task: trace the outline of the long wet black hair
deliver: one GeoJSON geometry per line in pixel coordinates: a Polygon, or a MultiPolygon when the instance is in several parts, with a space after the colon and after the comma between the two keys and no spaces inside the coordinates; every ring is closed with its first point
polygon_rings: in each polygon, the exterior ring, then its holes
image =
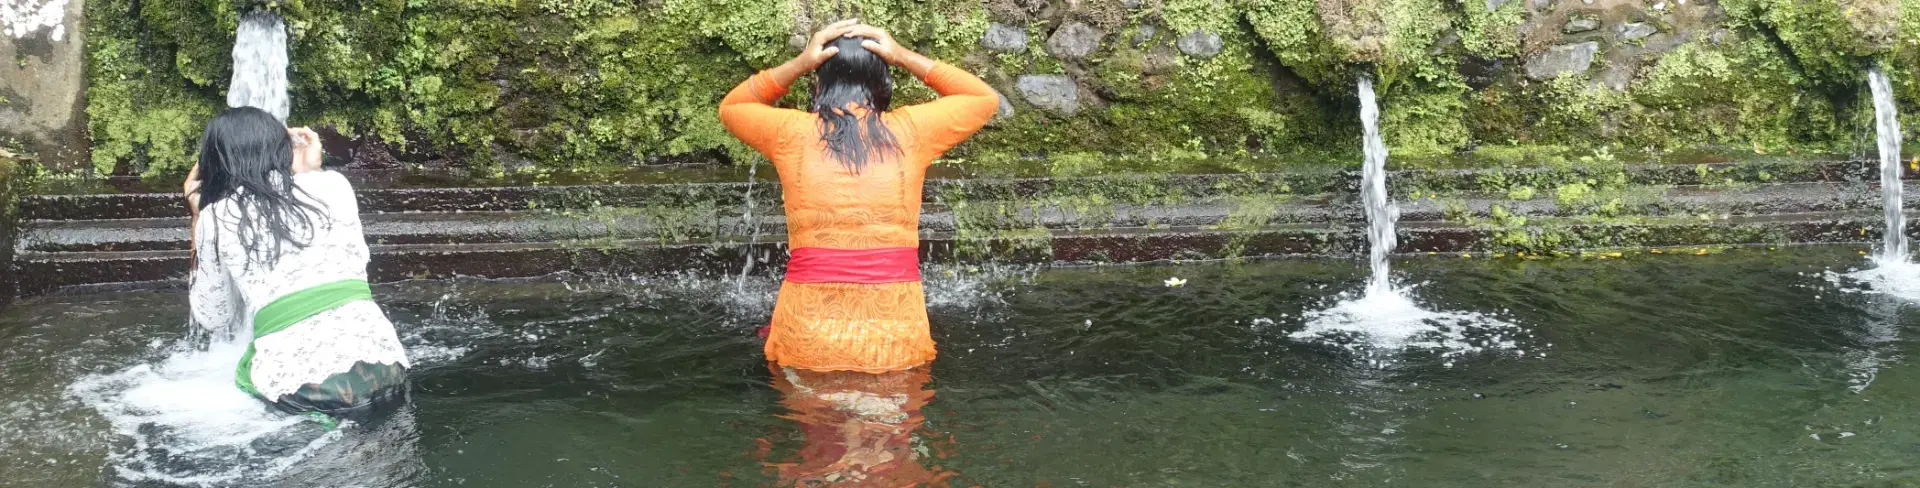
{"type": "Polygon", "coordinates": [[[209,122],[203,134],[198,161],[200,180],[200,210],[204,211],[222,200],[233,199],[239,242],[249,251],[270,250],[263,255],[270,262],[278,258],[284,244],[303,249],[311,243],[315,221],[322,209],[295,196],[296,188],[292,180],[293,144],[287,129],[279,120],[264,110],[252,107],[238,107],[223,111],[209,122]],[[269,247],[260,246],[263,239],[270,240],[269,247]]]}
{"type": "Polygon", "coordinates": [[[821,138],[826,143],[828,152],[852,172],[859,173],[877,156],[899,156],[900,149],[892,132],[881,122],[881,115],[890,109],[893,82],[887,62],[861,45],[866,37],[842,37],[831,42],[827,46],[838,48],[838,52],[815,71],[817,77],[811,110],[820,116],[821,138]]]}

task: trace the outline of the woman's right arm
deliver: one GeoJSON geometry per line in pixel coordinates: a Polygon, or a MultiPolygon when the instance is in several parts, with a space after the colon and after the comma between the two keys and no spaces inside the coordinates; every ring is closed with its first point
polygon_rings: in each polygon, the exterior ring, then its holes
{"type": "Polygon", "coordinates": [[[722,123],[732,134],[763,154],[771,154],[778,150],[786,125],[796,118],[808,117],[805,112],[774,107],[773,103],[786,95],[791,84],[800,77],[810,72],[838,52],[837,48],[827,47],[826,43],[843,36],[857,23],[857,19],[848,19],[831,25],[814,34],[808,45],[801,54],[783,64],[756,74],[732,89],[720,103],[719,114],[722,123]]]}

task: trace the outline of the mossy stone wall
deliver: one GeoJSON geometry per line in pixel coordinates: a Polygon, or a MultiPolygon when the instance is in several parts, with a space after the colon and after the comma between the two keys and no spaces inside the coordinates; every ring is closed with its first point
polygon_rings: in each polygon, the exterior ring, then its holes
{"type": "MultiPolygon", "coordinates": [[[[1748,148],[1760,152],[1852,150],[1871,119],[1861,72],[1875,62],[1891,70],[1907,110],[1907,127],[1920,129],[1920,2],[1890,0],[847,0],[93,0],[87,3],[92,171],[149,174],[181,172],[189,164],[202,122],[222,106],[234,28],[241,10],[275,9],[290,20],[295,124],[327,125],[371,143],[370,150],[503,171],[636,165],[664,155],[748,161],[751,155],[720,128],[713,106],[732,84],[791,55],[809,28],[852,15],[891,29],[903,43],[982,75],[1008,99],[1000,118],[952,157],[977,165],[1011,164],[1035,157],[1082,162],[1112,154],[1200,163],[1221,157],[1357,153],[1356,76],[1378,77],[1387,139],[1401,164],[1479,147],[1561,144],[1659,150],[1706,145],[1748,148]]],[[[902,104],[933,95],[918,83],[902,83],[902,104]]]]}

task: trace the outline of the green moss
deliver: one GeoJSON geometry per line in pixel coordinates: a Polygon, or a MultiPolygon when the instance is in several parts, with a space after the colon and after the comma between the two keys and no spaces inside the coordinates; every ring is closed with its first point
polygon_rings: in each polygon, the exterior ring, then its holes
{"type": "Polygon", "coordinates": [[[1330,41],[1324,29],[1314,0],[1248,0],[1244,17],[1280,63],[1285,65],[1314,85],[1323,86],[1342,83],[1351,78],[1349,61],[1353,56],[1341,46],[1330,41]]]}
{"type": "Polygon", "coordinates": [[[1437,61],[1418,64],[1407,80],[1387,86],[1382,98],[1382,130],[1385,141],[1392,146],[1395,153],[1405,157],[1418,157],[1448,153],[1468,143],[1471,136],[1466,126],[1459,122],[1466,116],[1466,97],[1470,90],[1450,62],[1437,61]]]}
{"type": "Polygon", "coordinates": [[[1877,24],[1889,21],[1894,12],[1890,5],[1898,2],[1883,0],[1729,0],[1722,3],[1730,17],[1776,37],[1791,50],[1794,59],[1811,81],[1824,84],[1850,86],[1858,83],[1863,59],[1884,53],[1892,46],[1882,44],[1873,31],[1882,30],[1877,24]]]}
{"type": "Polygon", "coordinates": [[[1163,0],[1158,11],[1159,16],[1171,30],[1173,35],[1178,36],[1197,31],[1221,32],[1234,29],[1240,13],[1226,0],[1163,0]]]}
{"type": "Polygon", "coordinates": [[[1019,161],[1018,155],[1073,151],[1139,155],[1172,159],[1238,155],[1250,147],[1288,147],[1285,143],[1303,136],[1281,121],[1282,116],[1267,108],[1277,104],[1274,92],[1262,74],[1267,71],[1244,45],[1245,32],[1225,31],[1222,37],[1231,41],[1220,55],[1205,60],[1184,56],[1172,59],[1179,67],[1169,74],[1144,73],[1145,54],[1125,47],[1101,59],[1097,79],[1107,85],[1100,91],[1116,98],[1103,110],[1086,109],[1076,117],[1063,117],[1035,109],[1025,109],[980,134],[954,156],[967,159],[970,164],[993,164],[997,161],[1019,161]]]}
{"type": "MultiPolygon", "coordinates": [[[[1069,174],[1273,167],[1276,156],[1325,155],[1352,165],[1359,135],[1352,90],[1357,75],[1376,77],[1386,137],[1396,156],[1416,165],[1474,146],[1559,144],[1663,149],[1704,144],[1749,146],[1765,151],[1835,147],[1849,140],[1860,117],[1857,70],[1876,57],[1892,71],[1907,104],[1920,99],[1914,66],[1920,66],[1920,9],[1901,1],[1895,42],[1839,34],[1861,30],[1868,0],[1729,0],[1734,34],[1722,43],[1701,25],[1691,44],[1649,62],[1623,93],[1578,77],[1534,83],[1509,72],[1484,89],[1469,89],[1456,59],[1517,59],[1525,1],[1494,8],[1459,0],[1161,0],[1131,11],[1114,2],[1060,2],[1010,18],[1003,4],[962,0],[851,0],[836,3],[787,0],[303,0],[269,3],[289,19],[293,53],[294,124],[323,124],[448,156],[495,173],[507,170],[496,155],[526,158],[538,168],[575,170],[637,164],[649,155],[725,154],[742,163],[754,155],[720,127],[714,106],[729,87],[791,55],[790,37],[831,20],[852,15],[889,28],[903,43],[979,74],[1008,92],[1022,74],[1067,74],[1083,85],[1083,110],[1071,117],[1048,113],[1007,92],[1018,114],[1000,121],[951,154],[968,165],[1025,167],[1030,156],[1080,155],[1056,165],[1069,174]],[[1091,22],[1110,33],[1091,60],[1062,61],[1040,47],[1055,25],[1069,21],[1091,22]],[[988,53],[978,45],[992,15],[1024,24],[1033,40],[1025,53],[988,53]],[[1195,29],[1218,32],[1225,51],[1211,60],[1182,55],[1169,44],[1195,29]],[[1090,164],[1091,155],[1154,162],[1148,165],[1090,164]],[[1161,33],[1136,47],[1130,35],[1143,24],[1161,33]]],[[[142,1],[89,1],[89,112],[96,172],[172,173],[188,167],[201,123],[221,107],[237,3],[226,0],[142,1]]],[[[935,94],[902,74],[896,104],[925,101],[935,94]]],[[[804,99],[804,82],[787,103],[804,99]]]]}
{"type": "Polygon", "coordinates": [[[1846,139],[1846,128],[1830,98],[1817,93],[1795,89],[1811,82],[1770,43],[1760,38],[1749,38],[1716,47],[1704,42],[1690,43],[1665,57],[1637,82],[1631,94],[1639,106],[1629,120],[1636,139],[1675,146],[1689,144],[1714,143],[1750,146],[1761,152],[1819,148],[1846,139]]]}
{"type": "Polygon", "coordinates": [[[1510,1],[1492,11],[1488,11],[1474,2],[1464,2],[1460,7],[1463,13],[1455,24],[1463,47],[1468,51],[1484,58],[1502,58],[1518,55],[1520,47],[1520,35],[1518,28],[1526,19],[1527,13],[1524,6],[1529,2],[1510,1]]]}
{"type": "Polygon", "coordinates": [[[212,23],[203,4],[184,1],[176,10],[148,7],[133,11],[138,2],[104,0],[89,3],[89,86],[86,109],[96,145],[90,154],[96,173],[112,173],[122,161],[130,163],[129,171],[168,172],[189,168],[202,123],[218,109],[210,83],[227,79],[229,59],[209,52],[223,37],[186,30],[196,21],[212,23]],[[162,41],[169,37],[156,35],[154,41],[140,43],[138,33],[145,29],[189,33],[191,39],[173,43],[162,41]]]}

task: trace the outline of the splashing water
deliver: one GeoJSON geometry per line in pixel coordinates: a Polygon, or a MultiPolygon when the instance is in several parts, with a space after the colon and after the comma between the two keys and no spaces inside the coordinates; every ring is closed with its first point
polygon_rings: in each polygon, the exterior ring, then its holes
{"type": "Polygon", "coordinates": [[[741,220],[743,226],[747,227],[749,239],[743,251],[744,256],[742,269],[736,281],[735,293],[745,293],[746,281],[748,275],[752,272],[755,262],[754,249],[760,234],[760,227],[754,219],[754,212],[756,205],[754,197],[754,189],[759,158],[754,158],[748,173],[743,214],[741,220]]]}
{"type": "Polygon", "coordinates": [[[276,477],[340,436],[338,431],[327,432],[297,416],[282,415],[234,386],[234,367],[244,350],[245,342],[221,340],[203,350],[188,345],[192,340],[182,340],[166,351],[170,355],[157,364],[141,364],[116,372],[83,377],[68,388],[67,395],[96,410],[120,437],[132,440],[132,446],[112,454],[113,476],[129,481],[198,486],[211,486],[276,477]]]}
{"type": "Polygon", "coordinates": [[[257,12],[244,16],[238,27],[236,44],[233,49],[233,76],[226,99],[230,107],[253,106],[269,112],[284,123],[290,113],[290,99],[287,79],[288,59],[285,23],[277,14],[257,12]]]}
{"type": "Polygon", "coordinates": [[[1378,128],[1379,111],[1372,80],[1363,76],[1358,81],[1364,139],[1363,151],[1365,156],[1362,193],[1368,225],[1370,275],[1366,287],[1358,297],[1346,297],[1330,308],[1306,313],[1307,327],[1290,335],[1297,340],[1328,340],[1358,352],[1395,351],[1410,348],[1438,349],[1446,356],[1493,350],[1522,350],[1517,340],[1527,337],[1527,330],[1484,314],[1429,311],[1421,308],[1391,281],[1389,255],[1397,245],[1395,226],[1399,210],[1387,193],[1385,165],[1389,153],[1378,128]]]}

